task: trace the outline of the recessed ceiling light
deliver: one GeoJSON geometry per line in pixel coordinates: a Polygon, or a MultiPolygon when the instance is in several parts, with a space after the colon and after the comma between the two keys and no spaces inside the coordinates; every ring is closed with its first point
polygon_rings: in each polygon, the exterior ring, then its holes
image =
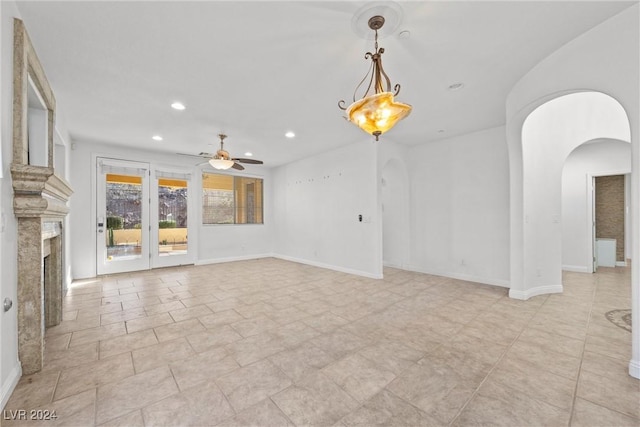
{"type": "Polygon", "coordinates": [[[152,136],[152,139],[156,141],[162,141],[163,139],[163,137],[159,135],[156,135],[152,136]]]}
{"type": "Polygon", "coordinates": [[[172,108],[178,110],[185,110],[186,107],[182,103],[178,102],[175,102],[171,104],[171,106],[172,108]]]}
{"type": "Polygon", "coordinates": [[[295,133],[291,131],[289,131],[285,133],[285,136],[288,138],[293,138],[295,137],[295,133]]]}
{"type": "Polygon", "coordinates": [[[448,88],[449,90],[454,91],[462,89],[464,87],[464,83],[460,82],[459,82],[449,85],[448,88]]]}
{"type": "Polygon", "coordinates": [[[250,157],[254,155],[250,152],[245,152],[244,155],[248,157],[250,157]]]}

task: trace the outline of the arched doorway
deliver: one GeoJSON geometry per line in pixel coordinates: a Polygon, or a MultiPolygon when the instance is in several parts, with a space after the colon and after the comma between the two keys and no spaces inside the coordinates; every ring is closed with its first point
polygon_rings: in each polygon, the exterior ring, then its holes
{"type": "Polygon", "coordinates": [[[562,174],[562,270],[589,273],[595,272],[594,261],[598,261],[595,238],[617,238],[614,244],[617,248],[614,258],[615,265],[626,265],[626,259],[630,257],[630,227],[631,211],[630,194],[631,146],[629,142],[610,139],[598,139],[583,143],[572,151],[565,161],[562,174]],[[596,192],[601,192],[603,181],[608,182],[607,191],[596,197],[596,192]],[[595,181],[599,181],[598,188],[595,188],[595,181]]]}
{"type": "Polygon", "coordinates": [[[511,283],[510,296],[519,299],[527,299],[535,295],[562,292],[562,253],[561,192],[562,172],[566,159],[574,149],[587,141],[603,138],[630,141],[630,124],[624,108],[617,100],[601,92],[584,91],[561,95],[531,107],[531,112],[524,120],[521,131],[521,138],[517,138],[510,146],[510,160],[512,184],[511,243],[511,283]]]}

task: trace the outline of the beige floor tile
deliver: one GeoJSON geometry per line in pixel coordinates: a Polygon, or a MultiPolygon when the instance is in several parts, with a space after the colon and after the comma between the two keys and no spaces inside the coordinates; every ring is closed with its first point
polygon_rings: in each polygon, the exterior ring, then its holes
{"type": "Polygon", "coordinates": [[[363,426],[361,427],[378,426],[434,426],[443,425],[420,410],[389,392],[385,390],[379,393],[365,403],[358,409],[345,416],[342,420],[342,424],[348,427],[363,426]]]}
{"type": "Polygon", "coordinates": [[[185,359],[196,354],[186,338],[182,337],[171,341],[161,342],[157,344],[139,349],[132,352],[133,363],[136,373],[140,373],[160,366],[166,365],[172,362],[185,359]]]}
{"type": "Polygon", "coordinates": [[[70,343],[70,348],[96,342],[123,335],[127,333],[124,322],[119,322],[84,330],[73,332],[70,343]]]}
{"type": "Polygon", "coordinates": [[[206,331],[205,327],[201,324],[197,318],[196,318],[156,327],[154,331],[159,341],[168,341],[182,337],[184,337],[201,332],[206,331]]]}
{"type": "Polygon", "coordinates": [[[407,369],[424,356],[424,352],[409,347],[400,342],[391,340],[383,340],[375,344],[364,348],[357,353],[384,369],[392,372],[397,375],[407,369]]]}
{"type": "Polygon", "coordinates": [[[190,334],[186,337],[195,351],[199,353],[206,351],[219,346],[223,346],[241,340],[244,338],[228,325],[227,326],[223,326],[216,329],[206,330],[194,334],[190,334]]]}
{"type": "Polygon", "coordinates": [[[335,359],[322,350],[307,342],[293,349],[283,351],[270,357],[269,360],[277,366],[295,383],[299,382],[305,377],[323,368],[335,360],[335,359]]]}
{"type": "Polygon", "coordinates": [[[228,298],[220,301],[205,303],[214,313],[221,312],[231,310],[239,306],[245,305],[243,302],[236,298],[228,298]]]}
{"type": "Polygon", "coordinates": [[[517,340],[538,346],[546,350],[563,353],[569,356],[580,357],[584,347],[584,340],[574,339],[560,335],[531,328],[526,328],[517,340]]]}
{"type": "Polygon", "coordinates": [[[30,425],[47,426],[93,426],[95,422],[95,410],[96,390],[92,389],[82,393],[59,400],[37,408],[34,412],[26,411],[26,422],[17,420],[7,420],[7,412],[3,414],[2,426],[5,427],[30,425]]]}
{"type": "Polygon", "coordinates": [[[81,331],[97,327],[100,325],[100,316],[97,314],[93,314],[92,317],[73,320],[66,321],[62,321],[60,324],[47,329],[46,336],[51,336],[65,334],[72,332],[81,331]]]}
{"type": "Polygon", "coordinates": [[[264,332],[270,329],[273,329],[279,326],[277,323],[264,315],[260,315],[249,319],[246,319],[236,322],[229,324],[233,329],[244,337],[248,337],[254,335],[264,332]]]}
{"type": "Polygon", "coordinates": [[[174,322],[173,318],[167,313],[162,313],[160,314],[154,315],[138,319],[131,320],[126,322],[126,329],[129,334],[143,330],[147,329],[151,329],[160,326],[172,323],[174,322]]]}
{"type": "Polygon", "coordinates": [[[101,325],[103,325],[125,321],[139,318],[144,317],[147,315],[143,307],[138,307],[106,314],[101,314],[101,325]]]}
{"type": "Polygon", "coordinates": [[[121,380],[134,374],[130,353],[124,353],[71,368],[62,371],[57,385],[54,400],[59,400],[66,397],[113,382],[121,380]]]}
{"type": "Polygon", "coordinates": [[[88,344],[57,351],[53,350],[49,351],[48,348],[45,352],[43,371],[58,371],[98,360],[98,343],[90,343],[88,344]]]}
{"type": "Polygon", "coordinates": [[[283,345],[289,348],[296,347],[304,342],[322,334],[315,329],[310,327],[301,321],[296,322],[290,323],[276,328],[269,331],[276,339],[281,341],[283,345]]]}
{"type": "Polygon", "coordinates": [[[232,418],[219,424],[218,427],[241,427],[254,426],[293,427],[294,425],[274,403],[270,399],[265,399],[259,403],[248,408],[242,411],[232,418]]]}
{"type": "Polygon", "coordinates": [[[245,366],[287,349],[281,340],[268,333],[264,333],[239,340],[225,346],[232,356],[241,366],[245,366]]]}
{"type": "Polygon", "coordinates": [[[195,306],[171,311],[169,313],[173,319],[177,322],[189,319],[194,318],[200,317],[208,315],[212,313],[211,309],[204,305],[199,305],[195,306]]]}
{"type": "Polygon", "coordinates": [[[139,307],[143,307],[160,304],[161,300],[156,296],[135,300],[126,301],[122,302],[122,308],[123,310],[139,307]]]}
{"type": "Polygon", "coordinates": [[[240,411],[249,407],[283,390],[292,384],[288,377],[278,368],[274,364],[267,360],[263,360],[237,370],[218,379],[217,382],[229,400],[231,404],[236,411],[240,411]]]}
{"type": "Polygon", "coordinates": [[[513,364],[508,360],[501,361],[488,378],[487,381],[496,381],[502,384],[532,397],[563,409],[570,410],[573,402],[575,387],[575,380],[571,380],[536,368],[523,369],[521,364],[513,364]]]}
{"type": "Polygon", "coordinates": [[[399,397],[409,402],[442,423],[449,423],[470,398],[478,385],[466,379],[452,368],[444,364],[429,362],[428,363],[415,365],[403,373],[386,388],[399,397]]]}
{"type": "Polygon", "coordinates": [[[346,331],[336,330],[336,331],[311,339],[310,342],[316,346],[323,350],[334,358],[339,359],[372,343],[368,340],[364,339],[354,335],[346,331]]]}
{"type": "Polygon", "coordinates": [[[329,365],[321,371],[327,377],[343,388],[348,394],[361,403],[367,400],[375,395],[379,392],[397,376],[394,373],[380,367],[373,362],[356,353],[329,365]]]}
{"type": "Polygon", "coordinates": [[[59,376],[59,372],[55,371],[51,372],[42,372],[30,375],[26,375],[21,377],[12,394],[5,406],[4,410],[17,410],[42,409],[52,401],[55,389],[59,376]]]}
{"type": "Polygon", "coordinates": [[[226,398],[214,382],[207,382],[174,395],[148,406],[143,409],[143,414],[146,425],[157,426],[208,426],[215,425],[222,421],[235,415],[226,398]]]}
{"type": "Polygon", "coordinates": [[[100,424],[99,427],[144,427],[144,421],[141,410],[138,410],[109,421],[103,424],[100,424]]]}
{"type": "Polygon", "coordinates": [[[132,333],[100,341],[99,344],[100,359],[123,353],[159,343],[152,329],[149,329],[141,331],[132,333]]]}
{"type": "Polygon", "coordinates": [[[170,368],[179,387],[183,391],[200,383],[205,382],[212,381],[235,370],[240,367],[234,359],[228,355],[227,351],[223,347],[219,347],[212,350],[207,351],[170,364],[170,368]]]}
{"type": "Polygon", "coordinates": [[[570,414],[569,412],[530,397],[515,390],[492,382],[482,387],[479,392],[468,404],[451,425],[456,426],[485,425],[500,426],[563,426],[568,425],[570,414]]]}
{"type": "Polygon", "coordinates": [[[624,426],[634,426],[636,427],[640,425],[640,419],[629,417],[629,416],[595,404],[581,398],[577,398],[575,404],[571,424],[571,426],[581,427],[624,426]]]}
{"type": "Polygon", "coordinates": [[[613,358],[615,358],[627,361],[631,359],[631,333],[625,339],[588,335],[586,339],[585,350],[590,352],[597,353],[613,358]]]}
{"type": "Polygon", "coordinates": [[[200,322],[206,327],[212,329],[231,324],[246,319],[234,310],[225,310],[223,311],[215,312],[214,314],[210,314],[205,316],[199,317],[200,322]]]}
{"type": "Polygon", "coordinates": [[[320,373],[312,373],[297,384],[288,388],[271,398],[284,414],[296,425],[306,425],[329,426],[334,424],[359,406],[357,402],[333,382],[320,373]]]}
{"type": "Polygon", "coordinates": [[[177,393],[178,388],[168,367],[161,367],[126,378],[118,382],[108,384],[98,388],[97,399],[96,422],[101,424],[142,408],[177,393]]]}
{"type": "Polygon", "coordinates": [[[45,352],[53,351],[54,352],[60,351],[68,349],[69,344],[71,337],[72,333],[68,333],[60,335],[45,335],[45,352]]]}
{"type": "Polygon", "coordinates": [[[582,370],[578,381],[577,396],[591,402],[625,414],[632,417],[640,418],[640,380],[631,377],[627,375],[617,379],[613,379],[607,376],[601,376],[594,373],[582,370]]]}
{"type": "Polygon", "coordinates": [[[319,314],[303,319],[302,322],[315,329],[322,333],[328,333],[332,332],[342,326],[349,323],[349,321],[330,312],[326,312],[319,314]]]}
{"type": "Polygon", "coordinates": [[[523,370],[534,368],[547,371],[560,376],[573,380],[577,379],[581,361],[579,357],[570,356],[563,353],[556,352],[527,341],[516,341],[509,349],[504,358],[513,364],[517,364],[521,366],[523,370]]]}
{"type": "Polygon", "coordinates": [[[168,312],[181,309],[186,307],[179,301],[170,301],[159,304],[144,306],[143,309],[147,315],[151,315],[168,312]]]}

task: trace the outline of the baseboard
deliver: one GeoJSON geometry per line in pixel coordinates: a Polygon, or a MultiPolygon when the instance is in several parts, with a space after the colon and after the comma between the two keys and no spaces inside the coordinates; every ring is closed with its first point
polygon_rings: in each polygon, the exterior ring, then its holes
{"type": "Polygon", "coordinates": [[[629,363],[629,375],[635,378],[640,379],[640,361],[635,360],[631,360],[629,363]]]}
{"type": "Polygon", "coordinates": [[[558,293],[563,293],[563,285],[548,285],[546,286],[541,286],[533,288],[528,289],[524,291],[510,289],[509,293],[509,297],[515,299],[523,300],[527,300],[532,297],[540,295],[558,293]]]}
{"type": "Polygon", "coordinates": [[[278,254],[272,254],[271,257],[278,258],[284,260],[313,266],[341,272],[369,278],[378,279],[382,279],[384,275],[380,274],[376,274],[335,265],[322,263],[320,262],[284,255],[278,254]]]}
{"type": "Polygon", "coordinates": [[[22,375],[21,365],[19,361],[16,361],[16,364],[13,369],[10,373],[6,381],[2,386],[0,393],[0,410],[3,410],[5,406],[22,375]]]}
{"type": "Polygon", "coordinates": [[[242,261],[249,260],[265,258],[274,257],[274,255],[270,253],[265,254],[257,254],[228,257],[209,259],[200,260],[196,260],[194,264],[197,265],[202,265],[222,263],[238,261],[242,261]]]}
{"type": "Polygon", "coordinates": [[[485,284],[502,287],[509,288],[510,284],[508,280],[489,278],[474,275],[441,271],[426,269],[412,265],[407,265],[402,269],[409,271],[417,272],[432,275],[467,281],[481,284],[485,284]]]}
{"type": "Polygon", "coordinates": [[[593,271],[588,267],[581,266],[567,265],[563,265],[562,268],[563,271],[577,272],[580,273],[593,273],[593,271]]]}
{"type": "Polygon", "coordinates": [[[616,261],[615,265],[617,266],[615,267],[627,267],[627,262],[625,261],[616,261]]]}

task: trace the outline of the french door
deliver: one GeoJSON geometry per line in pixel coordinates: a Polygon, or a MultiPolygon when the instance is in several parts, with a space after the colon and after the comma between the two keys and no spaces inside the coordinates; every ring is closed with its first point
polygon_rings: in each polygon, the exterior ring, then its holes
{"type": "Polygon", "coordinates": [[[101,275],[192,263],[193,257],[191,247],[188,242],[189,218],[189,200],[190,174],[180,172],[164,170],[146,163],[98,158],[97,163],[96,249],[97,259],[97,274],[101,275]]]}

